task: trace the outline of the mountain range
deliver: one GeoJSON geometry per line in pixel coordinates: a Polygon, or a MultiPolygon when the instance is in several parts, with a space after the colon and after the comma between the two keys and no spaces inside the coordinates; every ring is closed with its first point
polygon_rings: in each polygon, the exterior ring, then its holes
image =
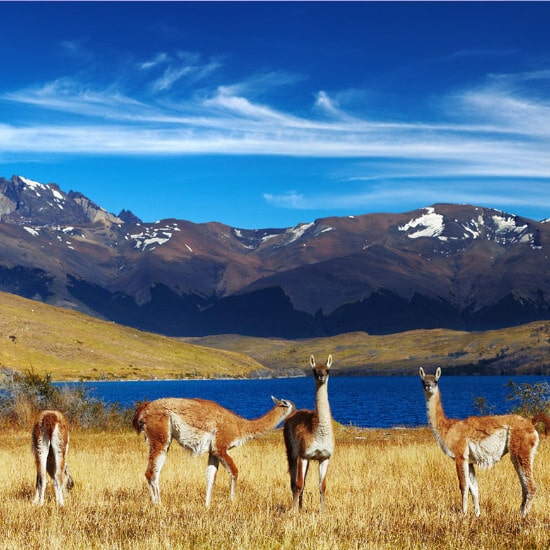
{"type": "Polygon", "coordinates": [[[124,325],[172,336],[199,336],[224,333],[291,338],[325,336],[354,331],[383,334],[423,328],[446,328],[474,331],[507,327],[550,318],[550,220],[536,221],[492,209],[471,205],[437,204],[410,212],[322,218],[290,228],[241,229],[214,222],[199,224],[173,218],[147,224],[126,209],[114,216],[77,191],[65,192],[54,183],[42,184],[19,175],[0,179],[0,290],[83,312],[124,325]]]}

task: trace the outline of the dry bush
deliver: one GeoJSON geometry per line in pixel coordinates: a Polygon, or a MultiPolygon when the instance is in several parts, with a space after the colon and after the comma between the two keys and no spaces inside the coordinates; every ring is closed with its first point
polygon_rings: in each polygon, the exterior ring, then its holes
{"type": "Polygon", "coordinates": [[[29,428],[39,412],[46,409],[57,409],[63,412],[68,419],[72,426],[109,428],[126,428],[130,421],[133,411],[120,407],[117,403],[109,404],[97,399],[88,397],[84,386],[53,386],[50,374],[40,375],[31,370],[21,373],[12,369],[1,368],[0,373],[0,426],[17,426],[21,428],[29,428]]]}
{"type": "Polygon", "coordinates": [[[229,502],[229,476],[220,467],[210,510],[204,507],[206,457],[193,458],[174,443],[160,477],[163,506],[151,506],[144,476],[148,447],[135,433],[77,429],[72,432],[68,461],[76,484],[63,509],[57,508],[50,483],[44,508],[32,507],[35,473],[30,447],[30,434],[20,430],[0,433],[0,496],[2,520],[2,547],[13,549],[88,548],[114,549],[209,548],[260,549],[447,548],[451,549],[548,548],[548,522],[550,503],[547,495],[550,479],[545,467],[549,458],[548,444],[543,436],[536,462],[536,478],[539,490],[527,520],[520,517],[521,488],[508,458],[489,471],[479,473],[482,514],[477,520],[472,512],[463,518],[454,464],[439,449],[428,430],[338,430],[336,454],[329,466],[326,511],[320,516],[316,464],[312,463],[307,480],[302,513],[290,513],[291,495],[281,430],[231,451],[240,472],[235,502],[229,502]]]}

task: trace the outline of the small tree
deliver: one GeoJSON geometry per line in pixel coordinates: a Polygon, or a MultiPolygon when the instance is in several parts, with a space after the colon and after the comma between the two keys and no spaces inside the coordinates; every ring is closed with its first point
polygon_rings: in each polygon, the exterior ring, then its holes
{"type": "Polygon", "coordinates": [[[481,396],[477,397],[474,397],[473,404],[474,407],[480,415],[490,415],[494,413],[495,407],[494,405],[490,405],[487,401],[485,397],[481,396]]]}
{"type": "Polygon", "coordinates": [[[506,384],[510,388],[510,392],[505,399],[508,401],[514,401],[518,403],[512,408],[512,412],[528,417],[532,417],[539,413],[545,413],[550,407],[550,385],[546,382],[538,382],[533,384],[527,383],[518,384],[511,380],[506,384]]]}

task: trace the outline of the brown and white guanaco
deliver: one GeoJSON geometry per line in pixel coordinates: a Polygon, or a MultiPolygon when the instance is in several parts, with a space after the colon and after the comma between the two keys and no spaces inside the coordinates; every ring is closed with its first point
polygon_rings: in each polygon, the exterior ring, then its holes
{"type": "Polygon", "coordinates": [[[52,477],[56,500],[58,505],[63,506],[64,502],[63,490],[72,490],[74,483],[67,465],[67,456],[69,445],[69,424],[66,418],[59,410],[46,410],[41,412],[34,424],[32,431],[32,446],[37,470],[36,485],[36,490],[33,504],[44,504],[45,491],[47,482],[47,473],[52,477]]]}
{"type": "Polygon", "coordinates": [[[313,355],[310,355],[310,365],[313,371],[316,391],[315,396],[315,410],[298,410],[285,420],[283,431],[289,469],[291,489],[293,497],[292,509],[302,508],[303,493],[310,460],[319,462],[319,477],[320,511],[324,511],[324,501],[326,486],[326,474],[330,459],[334,452],[335,443],[332,424],[332,417],[328,397],[328,382],[330,369],[332,365],[332,355],[329,355],[326,364],[317,365],[313,355]]]}
{"type": "Polygon", "coordinates": [[[500,460],[508,452],[518,475],[522,490],[521,512],[524,518],[530,509],[536,489],[533,473],[533,466],[539,440],[538,434],[532,422],[525,418],[515,414],[492,416],[473,416],[463,420],[446,418],[443,408],[438,383],[442,369],[437,369],[435,375],[427,375],[421,367],[419,371],[426,399],[428,422],[442,451],[455,461],[462,498],[462,511],[466,514],[468,503],[468,491],[472,496],[476,516],[480,515],[478,483],[476,477],[474,465],[488,469],[500,460]]]}
{"type": "Polygon", "coordinates": [[[210,506],[213,487],[220,462],[230,475],[230,498],[234,499],[238,470],[228,452],[231,448],[243,445],[246,441],[258,437],[274,428],[295,410],[294,404],[286,399],[280,400],[272,397],[275,406],[263,416],[254,420],[245,419],[212,401],[200,399],[172,398],[165,398],[142,404],[136,409],[133,419],[133,425],[138,433],[143,433],[149,444],[149,457],[148,466],[145,474],[153,503],[160,503],[159,476],[166,458],[166,454],[173,439],[196,456],[208,453],[206,506],[210,506]]]}

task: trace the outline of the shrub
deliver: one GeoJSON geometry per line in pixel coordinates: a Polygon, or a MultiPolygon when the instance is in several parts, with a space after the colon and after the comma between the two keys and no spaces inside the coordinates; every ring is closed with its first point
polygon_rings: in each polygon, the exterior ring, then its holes
{"type": "Polygon", "coordinates": [[[483,396],[475,397],[473,401],[473,405],[475,410],[481,415],[490,415],[494,414],[495,409],[494,405],[488,403],[486,398],[483,396]]]}
{"type": "Polygon", "coordinates": [[[547,412],[550,407],[550,385],[546,382],[538,382],[533,384],[527,383],[518,384],[511,380],[506,384],[510,388],[510,392],[506,399],[508,401],[516,401],[517,405],[512,408],[512,412],[528,417],[532,417],[537,414],[547,412]]]}
{"type": "Polygon", "coordinates": [[[50,373],[42,376],[30,371],[20,372],[9,369],[0,369],[0,423],[22,426],[28,426],[39,411],[46,409],[57,409],[62,411],[67,417],[71,424],[87,428],[93,427],[104,428],[121,428],[129,425],[131,411],[120,407],[117,403],[109,405],[100,400],[87,396],[84,387],[53,386],[50,373]]]}

